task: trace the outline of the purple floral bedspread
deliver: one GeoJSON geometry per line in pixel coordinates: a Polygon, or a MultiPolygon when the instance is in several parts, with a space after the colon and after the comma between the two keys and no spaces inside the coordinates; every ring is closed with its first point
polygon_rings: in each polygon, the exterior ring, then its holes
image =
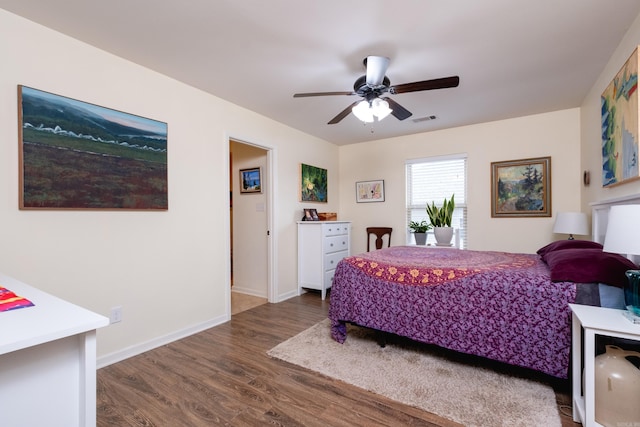
{"type": "Polygon", "coordinates": [[[551,282],[548,268],[537,255],[406,246],[398,246],[344,258],[337,266],[331,290],[329,316],[332,322],[331,336],[341,344],[346,338],[346,323],[349,322],[462,352],[485,357],[510,364],[529,368],[562,378],[568,378],[569,354],[571,342],[571,313],[568,304],[575,301],[576,285],[569,282],[551,282]]]}

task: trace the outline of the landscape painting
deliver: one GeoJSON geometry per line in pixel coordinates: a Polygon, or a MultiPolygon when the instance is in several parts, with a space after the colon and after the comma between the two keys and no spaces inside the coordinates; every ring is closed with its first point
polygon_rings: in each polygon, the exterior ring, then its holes
{"type": "Polygon", "coordinates": [[[491,163],[492,173],[492,185],[491,189],[492,197],[492,217],[532,217],[536,216],[551,217],[551,158],[547,157],[516,160],[491,163]]]}
{"type": "Polygon", "coordinates": [[[240,193],[262,193],[261,176],[261,167],[255,167],[257,168],[243,169],[240,170],[240,193]]]}
{"type": "Polygon", "coordinates": [[[327,202],[327,170],[322,168],[317,167],[304,164],[301,164],[301,179],[300,200],[304,202],[327,202]]]}
{"type": "Polygon", "coordinates": [[[610,186],[639,178],[638,151],[639,142],[638,79],[638,52],[637,48],[603,93],[601,97],[602,131],[602,178],[603,187],[610,186]]]}
{"type": "Polygon", "coordinates": [[[107,209],[168,210],[167,179],[167,124],[162,122],[95,105],[23,86],[18,86],[20,165],[20,209],[107,209]]]}

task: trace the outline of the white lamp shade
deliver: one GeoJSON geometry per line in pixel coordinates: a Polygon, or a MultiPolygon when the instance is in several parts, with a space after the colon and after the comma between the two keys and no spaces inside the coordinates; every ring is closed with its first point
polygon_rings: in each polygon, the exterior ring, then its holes
{"type": "Polygon", "coordinates": [[[557,215],[553,230],[554,233],[567,234],[586,235],[590,234],[587,216],[585,213],[579,212],[559,212],[557,215]]]}
{"type": "Polygon", "coordinates": [[[640,255],[640,205],[619,205],[610,207],[608,219],[603,251],[621,254],[634,255],[640,255]]]}

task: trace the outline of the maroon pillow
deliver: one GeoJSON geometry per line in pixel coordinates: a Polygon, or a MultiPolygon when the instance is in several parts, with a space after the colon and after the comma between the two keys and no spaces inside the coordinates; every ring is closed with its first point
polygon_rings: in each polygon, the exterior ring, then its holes
{"type": "Polygon", "coordinates": [[[601,244],[593,241],[585,240],[560,240],[551,243],[539,249],[536,253],[543,257],[547,253],[559,250],[581,248],[589,248],[602,249],[603,247],[601,244]]]}
{"type": "Polygon", "coordinates": [[[581,283],[603,283],[622,288],[628,280],[625,274],[627,270],[634,270],[638,268],[632,261],[618,254],[604,252],[600,249],[573,248],[555,251],[546,254],[543,258],[550,268],[552,281],[565,281],[581,283]]]}

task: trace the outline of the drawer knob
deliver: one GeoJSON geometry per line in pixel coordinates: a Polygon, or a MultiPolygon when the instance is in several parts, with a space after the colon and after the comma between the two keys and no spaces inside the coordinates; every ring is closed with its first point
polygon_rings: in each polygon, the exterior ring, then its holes
{"type": "Polygon", "coordinates": [[[331,243],[330,246],[333,247],[334,245],[335,244],[331,243]]]}

